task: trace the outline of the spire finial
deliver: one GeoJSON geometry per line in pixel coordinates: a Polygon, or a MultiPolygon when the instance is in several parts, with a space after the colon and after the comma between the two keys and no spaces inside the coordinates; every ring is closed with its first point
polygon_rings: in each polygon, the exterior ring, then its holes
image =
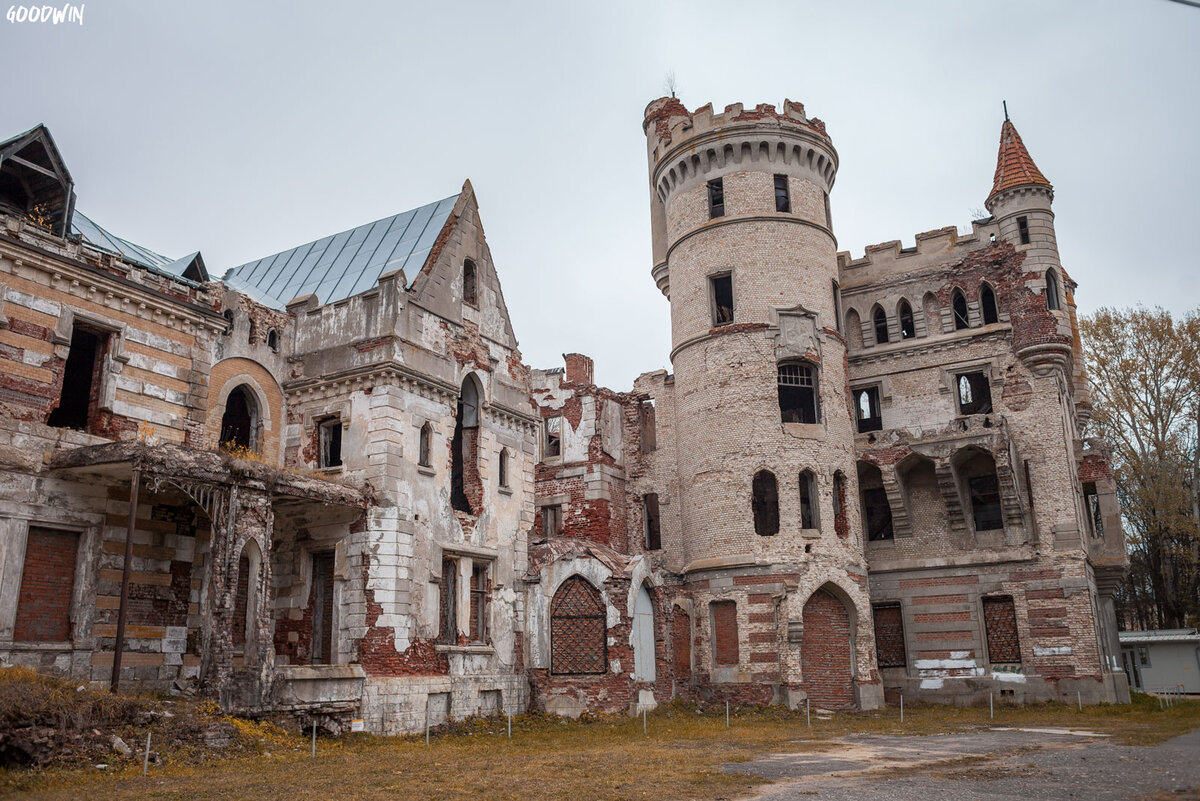
{"type": "Polygon", "coordinates": [[[1005,121],[1007,122],[1009,121],[1009,117],[1007,109],[1007,105],[1006,101],[1002,101],[1004,111],[1005,121]]]}

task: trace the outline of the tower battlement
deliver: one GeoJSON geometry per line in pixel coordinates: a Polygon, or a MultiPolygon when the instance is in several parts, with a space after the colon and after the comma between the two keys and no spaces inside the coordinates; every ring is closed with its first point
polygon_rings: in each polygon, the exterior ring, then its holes
{"type": "Polygon", "coordinates": [[[664,97],[651,102],[646,108],[643,125],[654,160],[672,148],[715,129],[739,123],[772,123],[807,130],[829,140],[825,125],[820,119],[807,117],[802,103],[784,99],[782,112],[772,104],[759,104],[752,110],[747,111],[742,103],[726,105],[723,112],[714,114],[711,102],[691,111],[677,99],[664,97]]]}

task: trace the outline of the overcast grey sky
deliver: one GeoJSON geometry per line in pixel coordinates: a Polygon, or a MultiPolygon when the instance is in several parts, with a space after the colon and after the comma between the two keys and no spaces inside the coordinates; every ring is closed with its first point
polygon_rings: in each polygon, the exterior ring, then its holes
{"type": "Polygon", "coordinates": [[[840,248],[861,256],[864,246],[955,223],[963,231],[991,187],[1004,100],[1035,161],[1054,186],[1061,262],[1077,282],[1081,310],[1140,302],[1180,313],[1200,304],[1196,243],[1200,173],[1200,9],[1164,0],[1065,2],[679,2],[529,3],[89,2],[80,25],[0,24],[0,61],[5,79],[0,102],[0,139],[46,122],[75,177],[80,209],[116,234],[175,258],[200,248],[211,273],[449,195],[470,177],[525,361],[539,367],[560,366],[563,351],[594,355],[598,381],[624,390],[638,373],[669,366],[668,304],[652,284],[643,113],[672,70],[686,105],[799,101],[826,123],[842,161],[831,205],[840,248]]]}

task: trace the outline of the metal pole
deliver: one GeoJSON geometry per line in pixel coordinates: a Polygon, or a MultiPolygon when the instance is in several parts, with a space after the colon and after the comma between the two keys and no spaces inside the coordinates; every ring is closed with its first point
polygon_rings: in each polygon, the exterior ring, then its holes
{"type": "Polygon", "coordinates": [[[1077,699],[1079,711],[1082,712],[1082,710],[1081,691],[1077,691],[1077,699]]]}
{"type": "Polygon", "coordinates": [[[131,565],[134,534],[140,482],[140,467],[135,465],[132,470],[128,522],[116,633],[110,687],[110,691],[114,693],[118,692],[122,654],[124,646],[128,601],[128,591],[131,575],[131,565]]]}
{"type": "Polygon", "coordinates": [[[808,727],[811,728],[811,706],[810,699],[806,698],[806,718],[808,727]]]}
{"type": "Polygon", "coordinates": [[[730,724],[729,715],[729,703],[728,699],[725,703],[725,708],[726,726],[728,729],[730,724]]]}
{"type": "Polygon", "coordinates": [[[147,735],[144,758],[143,769],[143,776],[146,776],[148,772],[148,764],[151,742],[151,732],[148,730],[147,735]]]}
{"type": "Polygon", "coordinates": [[[904,695],[900,694],[900,722],[903,723],[904,719],[904,705],[903,696],[904,695]]]}
{"type": "Polygon", "coordinates": [[[317,725],[314,717],[312,724],[312,760],[316,761],[315,760],[316,752],[316,745],[317,725]]]}
{"type": "Polygon", "coordinates": [[[643,707],[643,733],[646,734],[647,732],[647,712],[645,707],[643,707]]]}
{"type": "Polygon", "coordinates": [[[507,713],[507,731],[508,739],[511,740],[511,711],[507,713]]]}
{"type": "Polygon", "coordinates": [[[425,713],[425,738],[426,744],[428,747],[430,741],[429,726],[429,716],[428,697],[427,702],[425,713]]]}
{"type": "Polygon", "coordinates": [[[989,714],[990,718],[994,719],[994,712],[993,693],[989,692],[989,714]]]}

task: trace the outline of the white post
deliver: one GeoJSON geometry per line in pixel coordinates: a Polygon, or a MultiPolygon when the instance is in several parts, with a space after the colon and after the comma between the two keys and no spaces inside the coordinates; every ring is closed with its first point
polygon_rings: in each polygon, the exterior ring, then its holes
{"type": "Polygon", "coordinates": [[[508,739],[511,740],[511,712],[507,712],[507,729],[508,739]]]}
{"type": "Polygon", "coordinates": [[[1077,691],[1077,699],[1079,711],[1082,712],[1082,710],[1081,691],[1077,691]]]}
{"type": "Polygon", "coordinates": [[[806,698],[806,718],[808,727],[811,728],[811,706],[810,699],[806,698]]]}
{"type": "Polygon", "coordinates": [[[1163,700],[1161,695],[1159,695],[1158,698],[1160,705],[1160,711],[1164,709],[1164,707],[1163,700]]]}
{"type": "Polygon", "coordinates": [[[989,715],[991,719],[994,719],[994,712],[993,693],[989,692],[989,715]]]}
{"type": "Polygon", "coordinates": [[[901,692],[900,697],[900,722],[903,723],[904,719],[904,705],[903,696],[901,692]]]}
{"type": "Polygon", "coordinates": [[[726,722],[726,726],[728,729],[730,724],[729,711],[729,703],[728,699],[725,703],[726,722]]]}
{"type": "Polygon", "coordinates": [[[429,706],[428,695],[425,713],[425,740],[428,747],[430,739],[429,728],[429,706]]]}
{"type": "Polygon", "coordinates": [[[148,764],[151,742],[151,732],[148,730],[147,735],[144,758],[143,769],[143,776],[146,776],[148,772],[148,764]]]}
{"type": "Polygon", "coordinates": [[[316,743],[317,727],[315,717],[312,721],[312,743],[311,747],[312,751],[311,759],[315,761],[316,749],[316,743]]]}
{"type": "Polygon", "coordinates": [[[643,706],[643,733],[646,734],[647,732],[647,712],[645,706],[643,706]]]}

